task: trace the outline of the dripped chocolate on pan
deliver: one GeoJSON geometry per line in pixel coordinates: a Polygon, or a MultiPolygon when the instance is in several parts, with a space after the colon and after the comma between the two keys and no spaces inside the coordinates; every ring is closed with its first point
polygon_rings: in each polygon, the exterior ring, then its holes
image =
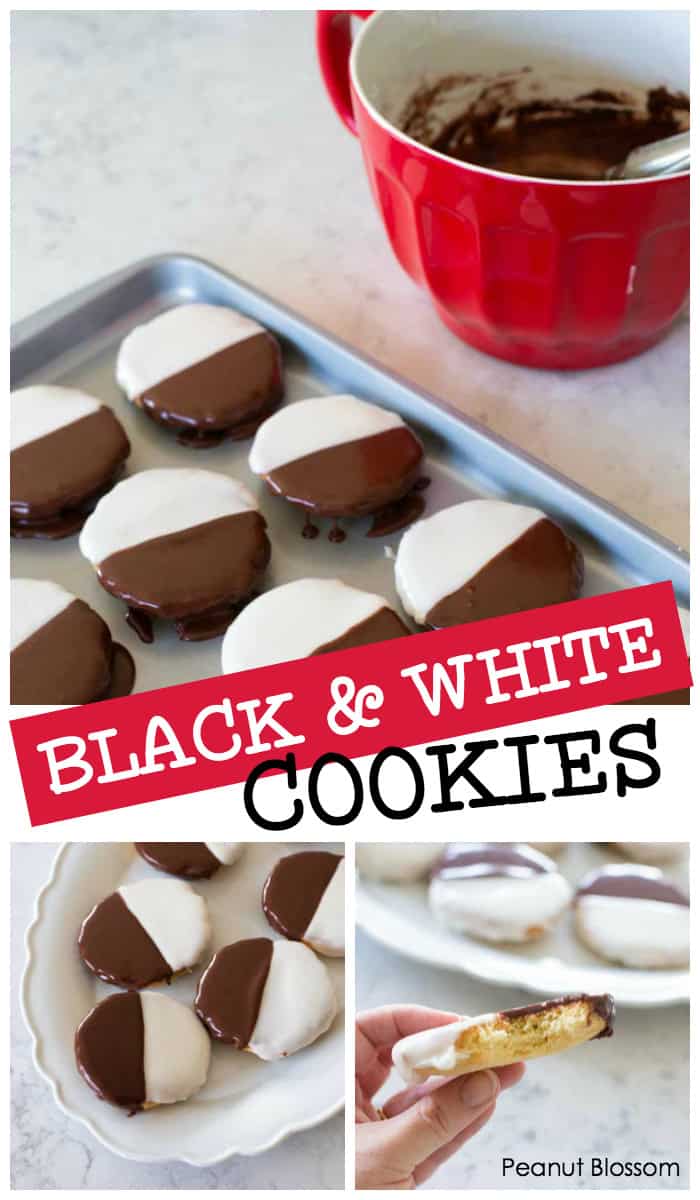
{"type": "Polygon", "coordinates": [[[81,600],[75,599],[63,610],[14,648],[10,655],[11,699],[12,704],[82,704],[99,699],[109,690],[113,675],[113,646],[109,629],[100,616],[81,600]]]}
{"type": "Polygon", "coordinates": [[[262,906],[266,917],[271,926],[290,940],[302,941],[315,914],[319,904],[341,860],[341,856],[325,851],[304,851],[281,858],[266,880],[262,895],[262,906]]]}
{"type": "Polygon", "coordinates": [[[210,878],[222,865],[204,842],[173,842],[171,843],[135,843],[136,850],[143,858],[154,866],[170,874],[189,879],[210,878]]]}
{"type": "Polygon", "coordinates": [[[115,480],[130,451],[130,444],[119,422],[109,408],[101,407],[96,411],[15,449],[10,456],[11,497],[10,502],[12,536],[56,538],[70,535],[82,527],[90,508],[115,480]]]}
{"type": "Polygon", "coordinates": [[[657,871],[653,869],[635,871],[633,867],[609,867],[590,873],[580,884],[575,896],[575,904],[588,896],[602,896],[618,898],[650,900],[689,907],[689,899],[676,885],[657,871]]]}
{"type": "Polygon", "coordinates": [[[239,941],[221,949],[216,953],[202,976],[195,1001],[195,1010],[213,1037],[238,1049],[245,1049],[253,1036],[272,959],[273,943],[270,938],[254,938],[239,941]]]}
{"type": "Polygon", "coordinates": [[[439,628],[524,611],[574,599],[578,596],[583,582],[583,559],[578,549],[561,528],[547,517],[529,527],[524,534],[499,553],[459,589],[439,601],[426,615],[426,624],[439,628]]]}
{"type": "Polygon", "coordinates": [[[588,1003],[592,1009],[605,1023],[605,1027],[596,1036],[595,1040],[606,1037],[612,1036],[615,1016],[615,1005],[613,997],[608,994],[591,995],[587,994],[575,994],[511,1009],[504,1010],[500,1015],[507,1019],[535,1015],[573,1003],[581,1002],[588,1003]]]}
{"type": "Polygon", "coordinates": [[[234,435],[243,426],[239,436],[250,436],[262,419],[273,411],[283,396],[281,357],[277,341],[264,330],[235,343],[147,389],[133,400],[155,421],[179,431],[181,444],[193,446],[213,445],[228,435],[234,435]]]}
{"type": "Polygon", "coordinates": [[[77,1029],[75,1037],[75,1051],[77,1066],[84,1079],[100,1098],[113,1104],[136,1111],[143,1107],[146,1097],[144,1062],[144,1025],[140,994],[134,991],[113,995],[100,1002],[85,1018],[77,1029]]]}
{"type": "MultiPolygon", "coordinates": [[[[191,618],[210,616],[213,610],[234,606],[250,596],[267,565],[270,555],[270,546],[265,530],[265,519],[256,511],[250,510],[207,522],[175,533],[145,541],[107,557],[97,566],[100,581],[107,591],[123,600],[131,610],[144,611],[147,617],[159,617],[185,623],[191,618]]],[[[221,631],[221,622],[214,622],[211,633],[200,629],[198,639],[221,631]]],[[[143,641],[148,639],[137,629],[143,641]]]]}
{"type": "Polygon", "coordinates": [[[396,427],[365,438],[360,438],[311,453],[274,469],[265,476],[272,491],[282,495],[291,502],[302,505],[320,516],[359,516],[371,514],[406,495],[417,479],[423,457],[422,446],[412,431],[405,427],[396,427]]]}
{"type": "Polygon", "coordinates": [[[422,496],[410,493],[402,499],[384,507],[374,514],[371,526],[366,536],[370,538],[386,537],[405,528],[421,517],[425,509],[426,501],[422,496]]]}
{"type": "Polygon", "coordinates": [[[127,906],[119,892],[114,892],[94,908],[84,921],[79,934],[78,947],[80,955],[88,968],[107,983],[133,988],[141,988],[172,978],[172,969],[144,928],[127,906]]]}
{"type": "Polygon", "coordinates": [[[487,78],[456,74],[417,89],[406,105],[398,124],[405,133],[432,149],[457,160],[518,175],[540,178],[589,181],[605,179],[609,169],[622,163],[632,150],[688,128],[689,99],[684,93],[672,94],[662,87],[649,90],[643,112],[623,92],[597,88],[565,100],[535,94],[543,89],[529,70],[487,78]],[[440,117],[440,111],[457,104],[460,89],[467,88],[475,93],[474,98],[454,116],[440,117]],[[531,85],[528,99],[518,94],[524,79],[531,85]]]}
{"type": "Polygon", "coordinates": [[[432,878],[453,879],[468,879],[492,876],[524,878],[539,874],[545,874],[556,870],[555,864],[543,855],[525,848],[518,848],[506,843],[500,844],[491,843],[487,844],[458,844],[447,849],[431,872],[432,878]]]}

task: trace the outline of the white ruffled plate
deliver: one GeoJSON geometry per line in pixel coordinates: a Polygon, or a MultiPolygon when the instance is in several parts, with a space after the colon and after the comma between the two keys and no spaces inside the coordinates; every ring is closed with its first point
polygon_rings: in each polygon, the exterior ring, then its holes
{"type": "MultiPolygon", "coordinates": [[[[358,877],[356,895],[356,920],[358,925],[376,940],[396,952],[432,966],[454,969],[493,984],[522,988],[542,996],[582,992],[611,992],[620,1006],[646,1007],[689,1001],[689,970],[636,970],[606,964],[591,953],[577,940],[570,915],[566,914],[556,929],[542,940],[526,946],[493,946],[449,931],[437,923],[427,904],[427,884],[401,885],[372,882],[358,877]]],[[[558,859],[563,873],[574,885],[586,871],[607,861],[624,861],[611,852],[605,852],[590,843],[573,843],[558,859]]],[[[687,889],[686,863],[664,867],[665,872],[687,889]]]]}
{"type": "MultiPolygon", "coordinates": [[[[121,1156],[145,1162],[178,1160],[197,1166],[210,1166],[234,1154],[254,1155],[271,1148],[290,1134],[321,1123],[342,1109],[344,1093],[344,974],[342,960],[327,960],[342,1009],[330,1031],[311,1047],[277,1063],[265,1063],[249,1054],[214,1045],[209,1079],[202,1090],[186,1103],[164,1106],[130,1117],[124,1112],[98,1099],[80,1077],[75,1065],[73,1042],[76,1026],[95,1003],[112,990],[85,970],[77,952],[76,939],[81,921],[94,904],[124,882],[154,873],[129,843],[65,845],[57,854],[50,878],[37,899],[35,916],[27,934],[27,962],[22,985],[22,1010],[32,1037],[35,1066],[50,1084],[59,1107],[86,1126],[108,1148],[121,1156]]],[[[212,919],[214,949],[238,938],[271,934],[260,908],[260,891],[267,872],[287,846],[248,844],[238,864],[194,885],[207,901],[212,919]]],[[[167,993],[185,1003],[192,1003],[198,977],[196,973],[174,981],[167,993]]]]}

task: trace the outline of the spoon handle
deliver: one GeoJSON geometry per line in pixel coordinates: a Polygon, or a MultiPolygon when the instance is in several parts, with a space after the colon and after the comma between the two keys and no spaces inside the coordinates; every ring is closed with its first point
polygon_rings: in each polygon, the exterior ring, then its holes
{"type": "Polygon", "coordinates": [[[613,179],[632,179],[656,176],[662,176],[687,171],[690,167],[690,133],[686,131],[676,135],[651,143],[633,150],[620,165],[611,169],[608,178],[613,179]]]}

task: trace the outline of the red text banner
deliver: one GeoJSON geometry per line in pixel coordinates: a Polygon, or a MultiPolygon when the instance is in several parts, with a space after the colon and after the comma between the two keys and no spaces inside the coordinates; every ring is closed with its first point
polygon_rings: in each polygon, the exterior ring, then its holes
{"type": "Polygon", "coordinates": [[[292,754],[296,770],[311,767],[324,755],[350,759],[378,753],[388,747],[406,747],[603,705],[651,697],[690,685],[689,663],[671,583],[660,583],[378,644],[191,683],[111,701],[14,719],[12,731],[31,822],[36,825],[251,780],[284,768],[292,754]]]}

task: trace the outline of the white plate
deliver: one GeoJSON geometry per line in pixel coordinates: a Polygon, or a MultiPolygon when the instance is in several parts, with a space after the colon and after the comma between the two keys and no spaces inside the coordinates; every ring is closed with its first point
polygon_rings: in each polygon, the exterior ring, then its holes
{"type": "MultiPolygon", "coordinates": [[[[254,1155],[270,1148],[290,1134],[319,1124],[342,1109],[344,1093],[344,974],[342,961],[325,959],[333,978],[341,1010],[330,1031],[309,1048],[276,1063],[265,1063],[248,1054],[214,1044],[209,1078],[203,1089],[188,1102],[158,1108],[129,1118],[125,1112],[99,1100],[77,1073],[73,1050],[74,1029],[97,1001],[113,990],[90,974],[79,959],[76,938],[81,921],[94,904],[124,882],[154,873],[127,842],[107,844],[68,844],[58,852],[49,881],[38,897],[35,918],[27,934],[27,961],[22,988],[23,1013],[32,1037],[35,1066],[51,1085],[58,1105],[69,1115],[81,1121],[110,1150],[125,1157],[146,1162],[178,1160],[197,1166],[210,1166],[234,1154],[254,1155]]],[[[260,890],[269,869],[288,846],[248,844],[239,863],[194,886],[207,900],[212,920],[214,949],[242,937],[273,935],[260,909],[260,890]]],[[[192,1003],[198,977],[198,972],[174,981],[167,993],[185,1003],[192,1003]]]]}
{"type": "MultiPolygon", "coordinates": [[[[417,961],[444,968],[451,968],[491,983],[519,987],[543,996],[582,992],[611,992],[619,1005],[642,1007],[689,1001],[689,970],[636,970],[603,963],[581,945],[575,935],[570,915],[566,915],[554,931],[539,941],[526,946],[492,946],[449,931],[437,924],[427,904],[427,884],[401,885],[370,882],[358,877],[356,895],[356,920],[358,925],[380,943],[417,961]]],[[[572,843],[558,859],[562,872],[574,885],[588,869],[610,861],[624,861],[611,850],[588,843],[572,843]]],[[[687,863],[664,866],[666,873],[687,889],[687,863]]]]}

